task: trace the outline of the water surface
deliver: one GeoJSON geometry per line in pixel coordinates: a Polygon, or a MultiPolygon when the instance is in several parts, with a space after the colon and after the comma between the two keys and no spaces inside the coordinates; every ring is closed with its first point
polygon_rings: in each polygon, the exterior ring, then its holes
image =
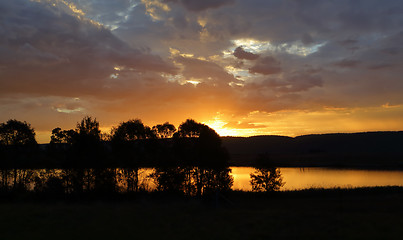
{"type": "MultiPolygon", "coordinates": [[[[377,170],[360,170],[340,169],[318,168],[279,168],[285,184],[280,190],[290,190],[314,188],[333,188],[335,187],[348,188],[382,186],[403,186],[403,171],[377,170]]],[[[232,189],[239,190],[250,191],[252,188],[250,182],[250,174],[254,172],[256,168],[250,167],[231,167],[232,173],[231,173],[234,178],[234,183],[232,189]]]]}
{"type": "MultiPolygon", "coordinates": [[[[261,185],[255,183],[254,187],[260,186],[259,190],[265,190],[264,184],[274,183],[268,180],[270,176],[267,171],[261,169],[259,173],[254,167],[234,167],[223,169],[206,169],[185,167],[158,169],[151,168],[129,169],[56,169],[0,169],[0,189],[4,190],[13,189],[25,189],[29,191],[40,191],[74,193],[101,191],[102,192],[122,192],[153,191],[178,191],[188,195],[195,195],[207,192],[234,190],[252,191],[251,174],[258,177],[261,185]]],[[[271,189],[283,191],[316,188],[348,188],[382,186],[403,186],[403,171],[373,170],[355,170],[320,168],[279,168],[277,172],[282,179],[283,186],[271,189]]]]}

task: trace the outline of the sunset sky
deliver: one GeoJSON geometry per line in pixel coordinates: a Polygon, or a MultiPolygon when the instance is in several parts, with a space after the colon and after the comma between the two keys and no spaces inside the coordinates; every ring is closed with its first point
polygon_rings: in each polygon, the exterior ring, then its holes
{"type": "Polygon", "coordinates": [[[167,121],[177,126],[187,118],[192,118],[213,127],[220,135],[245,136],[268,134],[293,136],[316,133],[403,130],[403,1],[341,0],[335,1],[313,0],[260,0],[70,0],[1,0],[0,6],[0,123],[12,119],[29,122],[35,128],[38,142],[49,143],[51,130],[56,127],[70,129],[86,115],[97,117],[103,131],[108,132],[110,128],[130,119],[139,118],[150,127],[167,121]]]}

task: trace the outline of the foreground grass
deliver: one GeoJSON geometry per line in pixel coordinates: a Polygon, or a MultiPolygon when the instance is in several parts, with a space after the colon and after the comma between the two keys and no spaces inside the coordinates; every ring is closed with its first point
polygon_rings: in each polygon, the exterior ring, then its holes
{"type": "Polygon", "coordinates": [[[271,195],[240,192],[233,192],[224,199],[220,197],[217,205],[214,197],[206,200],[156,195],[143,195],[131,200],[105,201],[94,200],[76,201],[8,201],[0,203],[0,239],[168,239],[400,239],[403,235],[403,188],[365,188],[346,190],[313,190],[276,193],[271,195]]]}

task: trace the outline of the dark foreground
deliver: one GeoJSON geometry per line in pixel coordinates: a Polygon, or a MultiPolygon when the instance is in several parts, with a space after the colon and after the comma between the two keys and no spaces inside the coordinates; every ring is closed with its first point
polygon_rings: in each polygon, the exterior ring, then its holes
{"type": "Polygon", "coordinates": [[[403,187],[386,187],[384,188],[367,188],[344,190],[335,189],[329,190],[312,190],[289,192],[280,192],[270,195],[258,193],[233,192],[225,197],[220,197],[218,203],[215,197],[200,199],[154,194],[139,195],[132,199],[121,200],[55,200],[49,201],[37,200],[4,201],[0,202],[0,239],[146,239],[403,239],[403,187]]]}

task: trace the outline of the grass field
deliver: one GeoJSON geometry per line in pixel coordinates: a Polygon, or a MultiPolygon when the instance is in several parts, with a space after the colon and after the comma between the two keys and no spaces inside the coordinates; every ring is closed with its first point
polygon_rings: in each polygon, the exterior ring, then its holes
{"type": "Polygon", "coordinates": [[[15,239],[403,239],[403,188],[370,188],[343,190],[338,189],[297,191],[266,194],[239,192],[231,192],[225,199],[220,197],[217,205],[214,197],[210,199],[199,199],[156,195],[152,194],[137,197],[131,200],[95,200],[69,201],[65,200],[51,201],[4,201],[0,203],[0,239],[8,240],[15,239]]]}

